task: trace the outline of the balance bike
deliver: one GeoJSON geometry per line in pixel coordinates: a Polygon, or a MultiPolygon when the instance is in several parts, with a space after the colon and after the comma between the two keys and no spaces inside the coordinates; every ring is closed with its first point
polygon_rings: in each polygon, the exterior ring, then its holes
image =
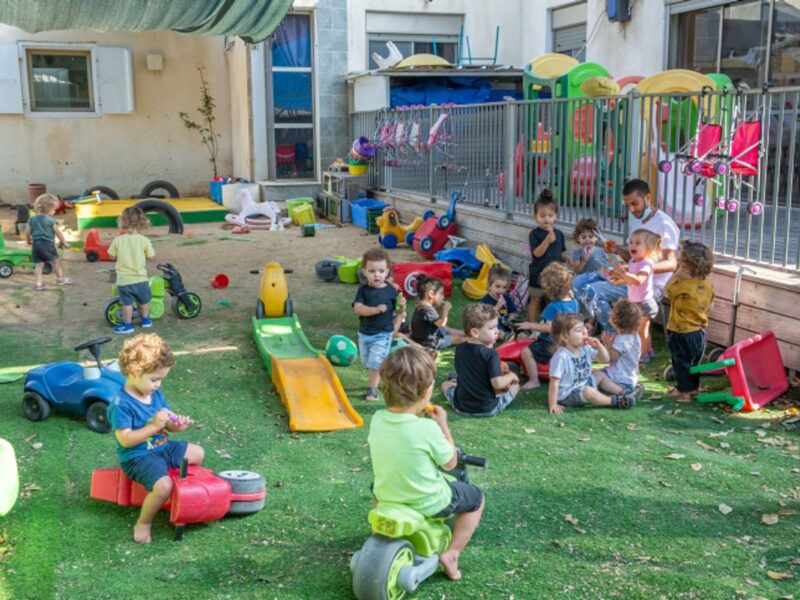
{"type": "MultiPolygon", "coordinates": [[[[421,582],[433,575],[439,569],[439,555],[447,549],[452,538],[451,519],[441,519],[426,517],[405,505],[388,502],[380,502],[367,515],[373,533],[352,557],[350,567],[353,574],[353,592],[358,600],[400,600],[407,592],[414,593],[421,582]]],[[[487,468],[489,459],[467,455],[457,446],[458,462],[455,469],[444,472],[461,481],[469,482],[466,465],[471,465],[487,468]]]]}
{"type": "MultiPolygon", "coordinates": [[[[165,312],[165,292],[169,294],[171,307],[174,313],[181,319],[191,319],[197,317],[201,310],[202,304],[198,295],[192,292],[187,291],[183,284],[179,271],[171,263],[157,264],[157,268],[163,273],[152,276],[149,281],[152,297],[149,305],[151,319],[161,318],[165,312]]],[[[112,326],[116,326],[122,322],[122,306],[119,301],[118,288],[114,284],[112,293],[116,295],[105,305],[104,314],[107,322],[112,326]]],[[[133,318],[139,317],[138,308],[134,306],[133,318]]]]}

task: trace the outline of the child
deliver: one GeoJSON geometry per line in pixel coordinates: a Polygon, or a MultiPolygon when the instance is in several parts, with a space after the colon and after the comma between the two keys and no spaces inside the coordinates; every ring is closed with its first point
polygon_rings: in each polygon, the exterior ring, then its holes
{"type": "Polygon", "coordinates": [[[397,289],[388,283],[390,272],[390,260],[388,255],[382,248],[374,248],[363,254],[361,270],[366,279],[366,284],[359,286],[353,305],[354,310],[360,319],[358,339],[361,362],[368,371],[368,385],[365,400],[369,402],[378,400],[379,366],[389,352],[394,329],[394,313],[398,306],[404,306],[405,300],[401,295],[399,302],[397,289]]]}
{"type": "Polygon", "coordinates": [[[650,321],[658,314],[658,304],[655,299],[653,283],[654,266],[661,254],[661,236],[641,227],[630,235],[629,247],[630,259],[627,265],[615,264],[609,276],[613,282],[627,285],[627,297],[629,301],[637,303],[642,311],[643,317],[640,333],[642,354],[640,360],[640,364],[648,364],[652,361],[653,353],[650,331],[650,321]]]}
{"type": "Polygon", "coordinates": [[[476,486],[460,481],[447,481],[440,469],[453,469],[457,463],[455,445],[448,426],[446,411],[442,407],[430,405],[436,370],[432,357],[421,348],[405,347],[390,354],[380,367],[381,385],[387,409],[377,411],[372,418],[368,439],[374,475],[374,495],[379,502],[394,502],[403,504],[426,516],[441,518],[455,517],[452,539],[449,546],[440,556],[439,560],[447,576],[454,581],[461,578],[458,563],[459,557],[478,526],[484,505],[483,493],[476,486]]]}
{"type": "Polygon", "coordinates": [[[555,228],[558,212],[558,206],[553,197],[552,192],[548,189],[544,189],[534,204],[534,217],[538,225],[529,233],[529,244],[532,257],[529,269],[529,281],[530,301],[528,309],[528,321],[533,322],[538,320],[541,309],[541,297],[544,293],[540,284],[540,276],[544,269],[552,263],[568,259],[564,235],[561,231],[555,228]]]}
{"type": "Polygon", "coordinates": [[[596,356],[602,362],[608,362],[609,358],[608,352],[598,339],[588,336],[582,316],[576,313],[562,313],[556,316],[552,324],[552,335],[559,347],[550,362],[548,400],[549,412],[555,414],[563,413],[563,407],[579,407],[588,404],[624,409],[633,407],[643,392],[643,388],[639,385],[632,394],[625,394],[623,388],[612,381],[600,370],[592,372],[592,362],[596,356]],[[613,396],[608,396],[599,390],[612,392],[613,396]]]}
{"type": "Polygon", "coordinates": [[[678,267],[665,288],[665,296],[671,300],[668,327],[667,345],[672,355],[672,364],[678,385],[667,394],[684,402],[688,401],[699,392],[699,376],[690,374],[690,368],[699,364],[704,351],[709,308],[714,299],[714,289],[708,278],[713,268],[714,259],[711,251],[705,244],[684,241],[678,260],[678,267]]]}
{"type": "Polygon", "coordinates": [[[149,221],[141,209],[134,206],[124,209],[118,219],[118,225],[122,233],[113,240],[108,250],[109,255],[116,259],[115,270],[120,303],[122,307],[122,322],[113,328],[113,332],[119,334],[129,334],[135,330],[132,321],[134,300],[137,304],[142,328],[152,327],[149,309],[149,303],[152,298],[146,268],[146,260],[156,255],[149,239],[139,232],[149,226],[149,221]]]}
{"type": "Polygon", "coordinates": [[[420,275],[417,279],[416,289],[418,300],[411,322],[411,339],[431,353],[434,358],[439,350],[461,343],[465,336],[463,331],[447,327],[448,316],[451,309],[451,303],[444,300],[444,286],[441,280],[437,278],[420,275]],[[441,309],[441,317],[437,310],[441,309]]]}
{"type": "Polygon", "coordinates": [[[497,264],[490,269],[488,277],[487,294],[482,298],[481,302],[494,307],[497,311],[499,316],[498,325],[500,331],[506,339],[514,335],[511,320],[518,314],[519,310],[508,291],[511,281],[511,275],[509,270],[501,265],[497,264]]]}
{"type": "Polygon", "coordinates": [[[502,374],[500,357],[493,347],[498,335],[498,314],[494,308],[485,304],[469,304],[462,312],[463,330],[468,337],[455,350],[455,381],[452,376],[440,386],[444,396],[458,413],[465,416],[490,417],[497,415],[512,402],[520,389],[517,376],[513,373],[502,374]]]}
{"type": "Polygon", "coordinates": [[[192,422],[190,418],[173,414],[160,387],[176,360],[168,345],[157,334],[142,334],[125,342],[118,360],[126,382],[115,401],[109,407],[109,417],[115,436],[120,467],[129,478],[143,485],[149,492],[142,505],[140,515],[134,527],[134,542],[149,543],[151,539],[151,527],[153,519],[172,492],[173,483],[168,474],[168,468],[177,468],[184,457],[191,465],[201,464],[205,452],[200,446],[184,441],[168,441],[168,432],[184,431],[192,422]]]}
{"type": "Polygon", "coordinates": [[[606,259],[604,250],[596,245],[598,240],[596,232],[598,228],[597,222],[593,219],[586,218],[579,221],[575,227],[573,234],[573,240],[580,246],[570,253],[570,266],[576,275],[573,279],[573,289],[576,297],[580,297],[589,285],[603,279],[600,269],[606,259]]]}
{"type": "Polygon", "coordinates": [[[624,388],[626,393],[632,393],[638,381],[641,342],[639,334],[643,317],[639,305],[624,299],[620,299],[613,305],[609,319],[618,334],[614,335],[609,331],[603,331],[601,338],[610,356],[610,365],[601,370],[611,381],[624,388]]]}
{"type": "Polygon", "coordinates": [[[66,240],[53,216],[60,200],[51,194],[43,194],[35,199],[34,208],[37,214],[29,219],[26,234],[27,243],[32,244],[32,259],[35,265],[35,291],[41,291],[45,289],[42,279],[44,265],[48,262],[52,263],[56,276],[56,285],[68,285],[72,283],[72,279],[64,275],[60,259],[55,244],[55,237],[58,237],[61,246],[66,247],[66,240]]]}

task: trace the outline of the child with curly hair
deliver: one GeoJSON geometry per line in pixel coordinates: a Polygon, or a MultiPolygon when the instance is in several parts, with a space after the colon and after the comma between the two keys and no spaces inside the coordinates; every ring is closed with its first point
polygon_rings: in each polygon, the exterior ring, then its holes
{"type": "Polygon", "coordinates": [[[609,330],[602,332],[601,339],[610,356],[610,364],[601,370],[610,380],[624,388],[627,394],[633,392],[638,381],[641,344],[639,333],[643,317],[640,306],[625,299],[620,299],[613,305],[609,319],[617,333],[613,335],[609,330]]]}

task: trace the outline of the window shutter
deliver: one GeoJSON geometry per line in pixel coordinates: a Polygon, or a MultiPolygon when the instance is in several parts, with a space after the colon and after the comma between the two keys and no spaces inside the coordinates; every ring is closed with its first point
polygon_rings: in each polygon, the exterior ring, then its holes
{"type": "Polygon", "coordinates": [[[133,73],[131,49],[122,47],[102,47],[98,46],[95,50],[99,107],[98,112],[105,114],[122,114],[134,112],[133,73]]]}
{"type": "Polygon", "coordinates": [[[565,53],[579,49],[584,45],[586,36],[586,23],[575,26],[572,26],[561,29],[555,30],[553,35],[554,47],[554,51],[560,53],[565,53]]]}
{"type": "Polygon", "coordinates": [[[0,114],[23,114],[23,100],[19,61],[18,49],[16,44],[0,44],[0,114]]]}

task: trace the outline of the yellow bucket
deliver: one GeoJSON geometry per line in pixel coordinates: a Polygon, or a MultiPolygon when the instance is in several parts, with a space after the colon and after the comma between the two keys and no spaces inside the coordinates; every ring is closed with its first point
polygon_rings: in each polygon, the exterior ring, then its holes
{"type": "Polygon", "coordinates": [[[365,175],[368,170],[368,164],[349,164],[349,170],[350,174],[355,175],[365,175]]]}

